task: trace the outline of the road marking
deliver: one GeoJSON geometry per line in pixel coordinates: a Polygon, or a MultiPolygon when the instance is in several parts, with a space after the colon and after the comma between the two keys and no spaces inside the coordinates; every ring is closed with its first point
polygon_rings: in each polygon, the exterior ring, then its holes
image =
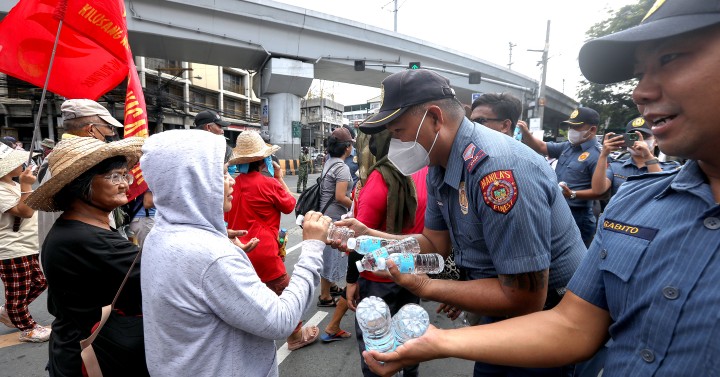
{"type": "MultiPolygon", "coordinates": [[[[312,326],[317,325],[329,314],[328,312],[319,310],[316,313],[311,319],[302,324],[305,326],[312,326]]],[[[278,366],[284,361],[287,356],[289,356],[292,351],[288,351],[287,343],[286,341],[277,351],[277,362],[278,366]]],[[[323,329],[318,330],[322,333],[323,329]]]]}
{"type": "Polygon", "coordinates": [[[13,333],[2,335],[0,337],[0,349],[3,348],[19,344],[22,344],[19,340],[19,332],[15,332],[13,333]]]}
{"type": "Polygon", "coordinates": [[[292,253],[294,251],[302,246],[303,242],[301,241],[300,243],[294,246],[289,249],[286,250],[286,255],[288,255],[292,253]]]}

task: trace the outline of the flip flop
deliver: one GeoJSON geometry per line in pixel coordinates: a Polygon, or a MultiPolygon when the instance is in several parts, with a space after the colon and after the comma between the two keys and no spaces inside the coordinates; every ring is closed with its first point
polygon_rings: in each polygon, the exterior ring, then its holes
{"type": "Polygon", "coordinates": [[[317,307],[336,307],[337,305],[337,300],[333,298],[332,298],[328,300],[322,300],[320,296],[319,295],[318,300],[317,307]]]}
{"type": "Polygon", "coordinates": [[[317,339],[320,334],[320,329],[316,326],[309,326],[301,328],[301,339],[292,342],[288,342],[287,346],[289,351],[293,351],[308,345],[312,343],[317,339]]]}
{"type": "Polygon", "coordinates": [[[344,290],[340,288],[336,285],[330,287],[330,292],[331,296],[338,296],[342,295],[343,291],[344,290]]]}
{"type": "Polygon", "coordinates": [[[326,343],[347,339],[351,337],[351,333],[347,332],[343,330],[341,330],[334,334],[323,333],[321,336],[321,340],[326,343]]]}

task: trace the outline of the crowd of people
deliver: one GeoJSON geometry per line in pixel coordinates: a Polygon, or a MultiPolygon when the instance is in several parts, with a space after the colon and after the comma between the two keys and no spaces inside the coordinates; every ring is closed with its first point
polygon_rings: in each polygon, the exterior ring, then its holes
{"type": "MultiPolygon", "coordinates": [[[[419,375],[422,361],[453,356],[475,361],[473,376],[712,375],[717,369],[720,332],[714,308],[720,298],[713,284],[720,276],[720,158],[714,148],[720,134],[712,113],[720,98],[720,74],[713,67],[720,55],[720,14],[711,2],[668,0],[653,8],[639,26],[587,42],[580,51],[580,68],[589,80],[603,84],[638,78],[633,97],[640,115],[627,123],[624,134],[606,133],[599,143],[600,114],[590,107],[578,107],[567,118],[567,142],[537,140],[522,119],[522,102],[508,93],[484,93],[466,111],[447,78],[425,69],[395,72],[382,81],[383,97],[379,111],[355,129],[339,127],[329,136],[320,181],[319,210],[304,214],[302,251],[291,276],[286,270],[281,216],[294,211],[297,197],[288,186],[274,154],[279,148],[258,132],[246,131],[229,147],[222,133],[227,124],[214,110],[197,114],[194,130],[171,130],[145,138],[118,138],[122,125],[98,102],[71,98],[61,106],[65,133],[59,142],[41,140],[42,152],[29,153],[13,138],[3,138],[0,148],[0,273],[5,291],[0,322],[18,330],[21,342],[48,342],[49,376],[194,376],[278,376],[275,340],[285,338],[290,351],[315,343],[356,339],[363,376],[419,375]],[[464,311],[472,326],[455,329],[435,328],[387,353],[367,351],[357,322],[353,334],[339,327],[343,316],[369,295],[383,298],[394,315],[403,305],[425,299],[440,303],[438,310],[454,320],[464,311]],[[356,234],[394,239],[415,237],[422,253],[438,253],[453,260],[459,271],[458,280],[400,273],[390,260],[386,272],[357,271],[355,263],[361,257],[342,242],[328,240],[329,225],[350,227],[356,234]],[[312,305],[334,309],[327,327],[303,326],[302,315],[312,305]],[[50,326],[36,323],[27,306],[47,289],[47,310],[55,318],[50,326]],[[149,189],[128,203],[128,190],[136,178],[130,171],[138,162],[149,189]],[[658,152],[688,160],[683,165],[658,158],[658,152]],[[603,200],[602,214],[592,210],[603,200]]],[[[307,147],[301,151],[297,193],[305,192],[312,163],[307,147]]]]}

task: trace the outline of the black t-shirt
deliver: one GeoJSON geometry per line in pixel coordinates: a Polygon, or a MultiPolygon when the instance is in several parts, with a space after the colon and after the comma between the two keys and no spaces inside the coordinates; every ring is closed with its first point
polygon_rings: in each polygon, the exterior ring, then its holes
{"type": "MultiPolygon", "coordinates": [[[[80,340],[88,337],[94,324],[100,320],[102,306],[110,305],[114,297],[138,252],[138,248],[115,231],[110,231],[78,221],[59,218],[49,232],[41,249],[41,262],[48,284],[48,312],[56,317],[53,323],[49,347],[51,376],[81,376],[80,340]]],[[[139,261],[134,268],[115,306],[128,315],[141,314],[140,267],[139,261]]],[[[102,366],[104,360],[99,360],[102,366]]]]}

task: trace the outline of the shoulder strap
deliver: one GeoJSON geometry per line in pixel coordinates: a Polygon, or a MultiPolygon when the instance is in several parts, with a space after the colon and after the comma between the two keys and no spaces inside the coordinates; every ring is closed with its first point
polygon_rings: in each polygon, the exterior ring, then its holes
{"type": "MultiPolygon", "coordinates": [[[[328,168],[328,171],[322,176],[321,181],[324,180],[325,177],[330,171],[332,169],[337,165],[339,164],[343,164],[345,162],[336,162],[328,168]]],[[[334,201],[334,197],[331,197],[326,204],[320,213],[324,214],[324,213],[332,202],[334,201]]]]}
{"type": "Polygon", "coordinates": [[[85,367],[89,377],[102,377],[103,375],[99,365],[99,362],[93,349],[92,344],[105,324],[111,313],[117,300],[125,285],[128,279],[130,274],[140,257],[142,250],[140,248],[137,254],[123,280],[111,304],[101,308],[101,319],[99,324],[89,337],[80,341],[81,349],[81,358],[85,367]]]}

